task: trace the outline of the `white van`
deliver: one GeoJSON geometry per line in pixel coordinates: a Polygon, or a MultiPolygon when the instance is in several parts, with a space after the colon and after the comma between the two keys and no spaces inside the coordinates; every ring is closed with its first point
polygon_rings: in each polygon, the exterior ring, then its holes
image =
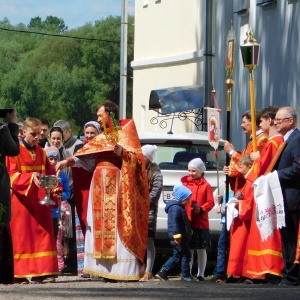
{"type": "MultiPolygon", "coordinates": [[[[223,182],[226,180],[222,170],[226,162],[226,155],[223,149],[223,141],[220,142],[218,152],[218,163],[214,154],[215,150],[208,142],[208,133],[199,131],[194,133],[175,133],[171,134],[159,132],[138,132],[142,146],[146,144],[150,144],[158,146],[155,161],[159,166],[163,175],[163,191],[159,201],[157,223],[156,244],[159,245],[159,242],[168,241],[167,228],[167,215],[164,210],[166,203],[174,198],[172,192],[174,185],[180,184],[180,180],[183,176],[188,175],[187,168],[188,162],[193,159],[198,157],[202,159],[206,166],[205,178],[210,183],[214,190],[223,182]]],[[[216,213],[215,207],[209,214],[210,231],[213,238],[218,237],[221,229],[220,219],[220,215],[216,213]]]]}

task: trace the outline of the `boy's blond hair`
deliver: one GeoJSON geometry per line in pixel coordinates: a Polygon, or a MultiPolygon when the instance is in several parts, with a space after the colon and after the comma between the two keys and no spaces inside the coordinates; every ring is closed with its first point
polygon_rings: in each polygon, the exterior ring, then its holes
{"type": "Polygon", "coordinates": [[[243,164],[249,167],[251,167],[253,164],[253,162],[250,156],[250,154],[246,154],[242,156],[241,157],[238,161],[238,164],[243,164]]]}
{"type": "Polygon", "coordinates": [[[30,117],[28,117],[28,119],[27,117],[23,123],[24,125],[24,129],[30,128],[32,128],[30,129],[35,128],[39,126],[42,125],[41,121],[38,119],[30,117]]]}

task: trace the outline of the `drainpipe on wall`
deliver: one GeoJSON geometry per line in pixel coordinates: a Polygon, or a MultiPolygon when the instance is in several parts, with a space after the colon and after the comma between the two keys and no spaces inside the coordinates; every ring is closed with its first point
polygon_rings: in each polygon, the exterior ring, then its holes
{"type": "MultiPolygon", "coordinates": [[[[212,55],[213,57],[212,48],[212,18],[213,4],[213,0],[204,0],[204,22],[203,26],[204,30],[204,80],[203,84],[204,88],[204,102],[206,106],[211,96],[212,87],[213,89],[212,80],[212,55]]],[[[203,110],[203,117],[202,130],[207,132],[207,117],[206,110],[203,110]]]]}

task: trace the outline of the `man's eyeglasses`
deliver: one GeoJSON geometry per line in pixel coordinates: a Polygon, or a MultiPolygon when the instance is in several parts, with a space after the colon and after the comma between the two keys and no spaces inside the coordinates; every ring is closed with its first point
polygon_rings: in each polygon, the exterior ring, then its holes
{"type": "Polygon", "coordinates": [[[275,118],[274,121],[278,123],[280,123],[284,120],[291,119],[291,117],[288,117],[284,118],[275,118]]]}

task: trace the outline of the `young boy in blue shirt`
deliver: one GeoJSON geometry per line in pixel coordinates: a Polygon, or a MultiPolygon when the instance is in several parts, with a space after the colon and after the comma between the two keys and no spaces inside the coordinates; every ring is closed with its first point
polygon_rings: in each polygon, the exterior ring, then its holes
{"type": "MultiPolygon", "coordinates": [[[[60,171],[59,175],[57,188],[52,189],[50,195],[55,201],[56,199],[57,205],[52,208],[52,218],[54,229],[54,234],[57,247],[57,254],[59,270],[60,272],[64,267],[64,263],[62,249],[62,239],[61,232],[59,235],[59,221],[61,217],[61,201],[67,201],[69,198],[71,193],[70,188],[68,175],[64,172],[60,171]]],[[[54,168],[60,159],[59,150],[55,147],[52,146],[45,149],[46,155],[54,168]]]]}
{"type": "Polygon", "coordinates": [[[166,206],[165,210],[168,215],[168,235],[171,240],[171,244],[173,247],[173,255],[168,260],[162,267],[160,271],[154,277],[164,281],[168,279],[167,275],[168,275],[172,268],[181,260],[182,281],[191,281],[193,280],[190,273],[190,269],[189,262],[190,264],[191,254],[189,244],[192,232],[190,224],[186,212],[185,207],[190,201],[192,193],[187,187],[180,185],[174,186],[173,192],[176,200],[169,201],[166,206]]]}

